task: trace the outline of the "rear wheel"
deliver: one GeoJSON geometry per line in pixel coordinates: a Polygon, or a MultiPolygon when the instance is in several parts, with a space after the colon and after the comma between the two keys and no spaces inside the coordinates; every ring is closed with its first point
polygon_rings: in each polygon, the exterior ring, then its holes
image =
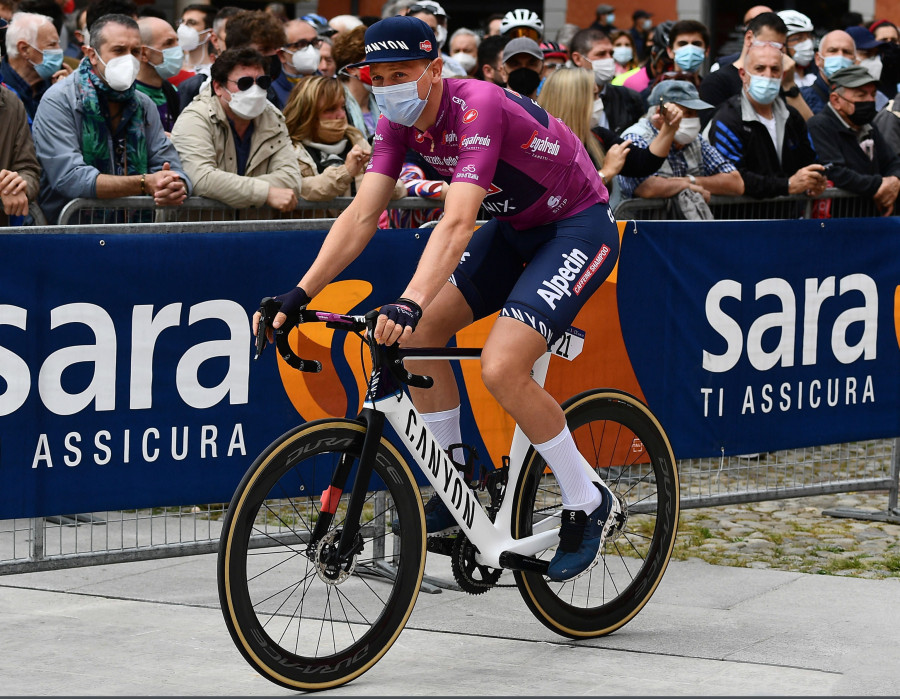
{"type": "Polygon", "coordinates": [[[336,556],[366,427],[350,420],[324,420],[304,425],[276,440],[252,465],[232,499],[224,524],[218,561],[220,603],[231,636],[246,660],[268,680],[293,689],[317,690],[344,684],[368,670],[392,645],[411,613],[423,575],[425,554],[424,517],[418,492],[406,462],[386,439],[379,446],[351,560],[338,561],[336,556]],[[330,517],[319,502],[339,463],[353,464],[344,494],[340,493],[332,521],[320,541],[311,542],[311,535],[320,517],[330,517]],[[390,522],[395,519],[402,523],[403,536],[390,533],[390,522]]]}
{"type": "MultiPolygon", "coordinates": [[[[570,581],[554,582],[537,573],[515,572],[517,585],[529,609],[549,628],[572,639],[610,634],[633,618],[651,597],[663,575],[674,545],[679,513],[679,484],[671,445],[657,420],[644,404],[628,394],[607,389],[582,393],[563,404],[567,421],[582,455],[625,505],[626,518],[623,526],[606,540],[600,562],[586,574],[570,581]]],[[[514,535],[518,538],[530,535],[537,522],[547,526],[546,518],[559,519],[563,507],[559,486],[543,459],[531,449],[514,494],[514,535]]],[[[550,560],[556,548],[543,552],[540,557],[550,560]]]]}

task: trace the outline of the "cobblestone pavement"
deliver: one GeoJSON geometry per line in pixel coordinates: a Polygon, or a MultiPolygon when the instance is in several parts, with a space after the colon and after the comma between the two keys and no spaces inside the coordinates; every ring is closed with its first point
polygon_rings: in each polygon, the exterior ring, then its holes
{"type": "Polygon", "coordinates": [[[888,497],[886,492],[836,494],[744,504],[682,510],[678,537],[673,558],[681,560],[699,558],[712,564],[870,578],[900,578],[900,525],[827,516],[822,511],[835,508],[864,510],[874,512],[887,510],[888,497]]]}

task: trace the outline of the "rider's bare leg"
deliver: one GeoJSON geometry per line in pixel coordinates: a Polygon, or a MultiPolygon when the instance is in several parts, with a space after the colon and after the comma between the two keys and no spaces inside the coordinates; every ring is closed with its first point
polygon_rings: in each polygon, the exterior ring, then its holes
{"type": "Polygon", "coordinates": [[[565,507],[591,512],[600,504],[601,496],[591,479],[586,462],[579,452],[566,423],[564,413],[555,399],[530,376],[534,364],[547,350],[545,339],[534,329],[518,320],[502,316],[494,324],[482,354],[482,376],[486,387],[516,422],[549,465],[561,487],[565,507]]]}

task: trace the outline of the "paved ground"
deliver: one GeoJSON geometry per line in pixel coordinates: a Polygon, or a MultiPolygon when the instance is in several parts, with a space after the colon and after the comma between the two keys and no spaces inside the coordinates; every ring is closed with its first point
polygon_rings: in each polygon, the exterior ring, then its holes
{"type": "MultiPolygon", "coordinates": [[[[617,694],[746,695],[897,694],[898,655],[896,638],[900,617],[900,580],[875,580],[720,566],[692,560],[673,561],[654,598],[633,622],[608,638],[575,643],[554,635],[533,619],[515,589],[499,589],[475,598],[459,593],[421,594],[408,627],[382,661],[355,682],[331,692],[336,695],[604,695],[617,694]]],[[[0,695],[283,695],[292,694],[259,677],[239,656],[227,633],[217,604],[214,555],[0,577],[0,678],[0,695]]],[[[429,558],[429,574],[450,579],[442,558],[429,558]]]]}

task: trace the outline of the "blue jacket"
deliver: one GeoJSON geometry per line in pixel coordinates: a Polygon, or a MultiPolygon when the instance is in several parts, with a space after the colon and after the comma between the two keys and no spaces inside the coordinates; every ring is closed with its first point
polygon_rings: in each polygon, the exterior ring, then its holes
{"type": "MultiPolygon", "coordinates": [[[[49,223],[56,223],[63,207],[71,200],[77,198],[96,198],[96,181],[99,174],[114,174],[114,164],[111,157],[109,168],[104,172],[86,164],[81,153],[83,105],[80,93],[76,89],[77,72],[50,87],[42,98],[33,123],[33,134],[38,158],[42,166],[40,205],[49,223]]],[[[141,101],[144,108],[144,124],[148,153],[148,173],[160,171],[167,161],[172,170],[181,176],[190,196],[191,182],[185,174],[178,154],[170,140],[165,135],[156,106],[148,96],[135,89],[135,98],[141,101]]],[[[110,137],[109,152],[115,151],[110,137]]]]}

